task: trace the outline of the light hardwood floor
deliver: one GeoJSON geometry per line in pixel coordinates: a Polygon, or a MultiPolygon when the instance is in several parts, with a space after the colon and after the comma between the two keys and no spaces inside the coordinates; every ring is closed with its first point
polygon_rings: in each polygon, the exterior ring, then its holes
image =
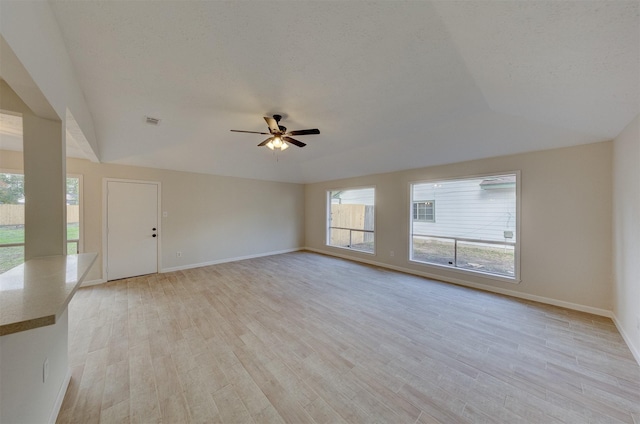
{"type": "Polygon", "coordinates": [[[321,423],[640,423],[640,369],[610,319],[465,288],[307,252],[299,252],[183,271],[128,279],[79,290],[69,307],[72,379],[57,422],[61,423],[117,423],[124,422],[321,423]]]}

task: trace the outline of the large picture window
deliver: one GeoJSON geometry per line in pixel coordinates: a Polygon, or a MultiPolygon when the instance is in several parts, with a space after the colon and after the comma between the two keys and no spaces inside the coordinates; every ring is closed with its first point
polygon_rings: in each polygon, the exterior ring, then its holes
{"type": "Polygon", "coordinates": [[[374,229],[375,189],[372,187],[364,188],[329,191],[327,195],[328,212],[327,227],[327,245],[371,253],[375,253],[375,236],[374,229]]]}
{"type": "Polygon", "coordinates": [[[412,261],[453,268],[514,279],[518,278],[517,259],[518,237],[517,233],[518,213],[517,203],[518,189],[518,173],[505,174],[449,180],[422,182],[411,184],[411,247],[410,252],[412,261]],[[437,221],[435,217],[435,207],[437,203],[437,221]]]}
{"type": "MultiPolygon", "coordinates": [[[[0,274],[24,262],[25,226],[25,212],[24,175],[20,173],[0,172],[0,274]]],[[[80,232],[81,222],[81,176],[67,176],[66,183],[67,227],[67,254],[75,254],[81,251],[81,236],[80,232]]]]}

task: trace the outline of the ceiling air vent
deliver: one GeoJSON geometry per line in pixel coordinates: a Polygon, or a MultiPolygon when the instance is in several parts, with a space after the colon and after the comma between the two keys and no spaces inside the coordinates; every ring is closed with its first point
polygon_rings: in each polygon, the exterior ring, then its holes
{"type": "Polygon", "coordinates": [[[160,123],[160,119],[148,116],[146,116],[146,123],[150,125],[157,125],[160,123]]]}

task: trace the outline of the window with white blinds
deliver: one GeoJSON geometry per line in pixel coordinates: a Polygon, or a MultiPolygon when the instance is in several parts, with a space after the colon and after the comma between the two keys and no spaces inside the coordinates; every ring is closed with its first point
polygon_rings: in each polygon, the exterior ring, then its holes
{"type": "Polygon", "coordinates": [[[327,191],[328,212],[327,227],[327,245],[371,253],[375,253],[375,235],[374,230],[375,222],[374,218],[375,208],[375,191],[374,187],[327,191]]]}
{"type": "Polygon", "coordinates": [[[411,184],[411,239],[410,259],[413,261],[503,277],[513,280],[518,278],[517,254],[518,250],[518,209],[517,205],[518,189],[518,172],[477,177],[415,183],[411,184]],[[437,219],[434,211],[437,204],[437,219]]]}

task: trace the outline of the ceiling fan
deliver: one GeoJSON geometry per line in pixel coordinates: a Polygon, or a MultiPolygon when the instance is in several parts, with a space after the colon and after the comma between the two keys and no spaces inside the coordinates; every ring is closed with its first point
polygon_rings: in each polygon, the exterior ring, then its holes
{"type": "Polygon", "coordinates": [[[281,115],[276,114],[271,117],[264,117],[265,120],[268,126],[269,132],[246,131],[242,130],[229,130],[233,132],[251,133],[255,134],[272,135],[258,145],[260,147],[265,146],[272,150],[284,150],[288,148],[288,143],[295,145],[299,147],[303,147],[307,144],[290,137],[291,136],[297,136],[313,134],[320,134],[319,129],[312,129],[289,131],[288,132],[286,127],[279,125],[280,120],[283,119],[281,115]]]}

